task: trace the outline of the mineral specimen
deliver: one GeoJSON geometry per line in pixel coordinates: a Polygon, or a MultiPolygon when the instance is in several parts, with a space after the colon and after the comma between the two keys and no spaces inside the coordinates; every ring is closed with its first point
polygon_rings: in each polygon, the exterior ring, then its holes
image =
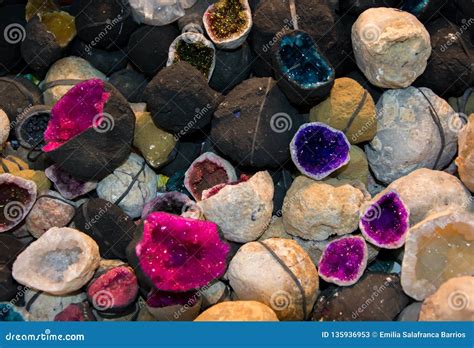
{"type": "Polygon", "coordinates": [[[21,116],[17,121],[15,128],[15,134],[20,145],[28,149],[39,149],[44,143],[44,135],[50,116],[51,108],[43,105],[36,105],[24,111],[21,116]]]}
{"type": "Polygon", "coordinates": [[[54,321],[71,321],[75,322],[84,321],[96,321],[93,313],[88,302],[84,301],[79,303],[71,303],[60,312],[54,317],[54,321]]]}
{"type": "Polygon", "coordinates": [[[298,127],[302,122],[302,118],[286,99],[272,78],[252,78],[244,81],[233,89],[219,106],[215,113],[212,123],[211,138],[217,149],[229,158],[244,166],[261,167],[271,167],[278,168],[286,162],[290,157],[288,146],[298,127]]]}
{"type": "Polygon", "coordinates": [[[185,14],[182,4],[186,4],[190,1],[176,0],[152,0],[154,1],[146,0],[129,0],[132,9],[134,17],[138,22],[156,26],[162,26],[174,22],[185,14]]]}
{"type": "Polygon", "coordinates": [[[186,188],[193,196],[198,201],[202,199],[202,192],[220,184],[228,184],[237,180],[235,170],[229,162],[212,152],[206,152],[197,158],[189,167],[185,174],[185,179],[184,183],[186,188]]]}
{"type": "Polygon", "coordinates": [[[0,149],[3,149],[3,146],[6,142],[8,138],[10,131],[10,121],[6,113],[1,109],[0,110],[0,149]]]}
{"type": "Polygon", "coordinates": [[[410,13],[391,8],[371,8],[362,13],[352,27],[352,43],[355,56],[358,66],[372,84],[384,88],[404,88],[410,86],[424,71],[431,52],[430,38],[429,34],[421,22],[410,13]]]}
{"type": "Polygon", "coordinates": [[[330,174],[330,176],[324,179],[335,178],[339,180],[347,180],[352,181],[356,180],[362,182],[367,188],[369,179],[369,167],[367,159],[364,151],[359,147],[355,145],[351,145],[349,153],[350,159],[349,163],[343,166],[337,170],[330,174]]]}
{"type": "Polygon", "coordinates": [[[209,282],[223,275],[226,268],[226,258],[229,252],[229,246],[220,240],[216,225],[211,222],[186,218],[162,212],[156,212],[151,214],[145,219],[142,231],[130,245],[127,252],[129,261],[139,266],[138,272],[141,272],[149,283],[159,290],[177,292],[189,291],[205,285],[209,282]]]}
{"type": "Polygon", "coordinates": [[[234,321],[244,322],[265,321],[265,322],[278,321],[278,318],[273,310],[268,306],[262,303],[255,301],[233,301],[231,302],[226,302],[220,303],[209,308],[198,316],[195,321],[211,322],[234,321]]]}
{"type": "Polygon", "coordinates": [[[357,82],[351,78],[343,77],[335,80],[334,86],[331,90],[329,98],[312,108],[310,112],[310,120],[313,122],[321,122],[344,132],[351,145],[372,140],[376,134],[377,126],[376,111],[374,102],[370,94],[357,82]]]}
{"type": "Polygon", "coordinates": [[[146,302],[146,307],[156,320],[161,321],[192,321],[198,316],[201,308],[202,299],[199,293],[195,291],[180,293],[158,291],[154,290],[148,296],[146,302]]]}
{"type": "Polygon", "coordinates": [[[137,103],[143,101],[143,93],[146,86],[148,82],[145,77],[141,74],[132,69],[123,69],[112,74],[109,78],[109,83],[113,85],[129,102],[133,102],[137,103]]]}
{"type": "Polygon", "coordinates": [[[413,302],[413,303],[404,308],[402,312],[397,316],[397,321],[409,321],[416,322],[418,321],[422,303],[420,302],[413,302]]]}
{"type": "Polygon", "coordinates": [[[25,111],[26,111],[34,105],[42,104],[42,97],[41,90],[28,79],[18,76],[7,76],[5,77],[0,77],[0,91],[3,91],[0,95],[0,108],[5,112],[12,123],[16,124],[16,120],[22,116],[25,111]]]}
{"type": "Polygon", "coordinates": [[[459,175],[462,181],[471,192],[474,192],[474,113],[469,118],[468,124],[459,134],[458,142],[459,146],[459,152],[458,156],[456,160],[456,164],[458,168],[459,175]]]}
{"type": "Polygon", "coordinates": [[[61,195],[63,197],[67,199],[74,199],[90,192],[96,189],[97,185],[97,181],[87,181],[85,182],[77,180],[70,174],[62,170],[56,165],[52,165],[45,170],[45,173],[48,179],[49,179],[53,182],[54,186],[61,195]]]}
{"type": "Polygon", "coordinates": [[[85,59],[95,68],[106,75],[110,75],[123,69],[127,69],[128,59],[127,53],[122,49],[112,51],[96,48],[91,46],[90,43],[84,43],[78,39],[72,42],[70,50],[72,55],[85,59]]]}
{"type": "Polygon", "coordinates": [[[350,159],[349,151],[351,146],[343,133],[323,123],[317,122],[303,124],[298,130],[291,141],[290,148],[291,156],[294,163],[301,173],[315,180],[320,180],[326,177],[333,172],[348,163],[350,159]]]}
{"type": "Polygon", "coordinates": [[[363,206],[361,210],[361,218],[359,224],[360,229],[364,237],[372,244],[379,247],[389,249],[395,249],[403,246],[409,227],[409,211],[398,194],[392,190],[377,197],[367,205],[363,206]]]}
{"type": "Polygon", "coordinates": [[[289,101],[297,105],[312,106],[326,98],[329,94],[334,83],[335,73],[333,68],[322,53],[309,34],[303,31],[296,30],[282,36],[273,48],[273,65],[276,72],[278,84],[281,89],[285,94],[289,101]]]}
{"type": "Polygon", "coordinates": [[[318,275],[316,268],[307,254],[295,241],[277,238],[273,238],[260,242],[250,242],[241,247],[230,263],[227,275],[231,286],[234,291],[237,300],[244,300],[257,301],[265,304],[273,309],[280,320],[303,320],[307,318],[316,299],[319,284],[318,275]]]}
{"type": "Polygon", "coordinates": [[[12,322],[15,321],[28,321],[29,318],[22,308],[18,307],[13,304],[9,302],[0,302],[0,321],[12,322]]]}
{"type": "Polygon", "coordinates": [[[155,198],[146,204],[142,212],[142,219],[146,219],[149,214],[153,212],[164,212],[190,218],[200,219],[202,214],[201,210],[194,201],[190,199],[187,195],[176,191],[169,192],[158,193],[156,198],[155,198]]]}
{"type": "Polygon", "coordinates": [[[377,104],[378,123],[376,136],[365,148],[370,167],[378,180],[387,184],[419,168],[443,169],[453,160],[457,147],[457,133],[452,124],[456,124],[459,118],[447,102],[440,98],[429,89],[409,87],[405,89],[391,90],[385,92],[377,104]]]}
{"type": "Polygon", "coordinates": [[[401,282],[405,293],[418,300],[422,300],[435,293],[442,284],[452,278],[465,275],[471,275],[474,271],[474,214],[467,212],[458,212],[449,211],[431,215],[421,222],[411,228],[407,236],[403,261],[401,282]]]}
{"type": "Polygon", "coordinates": [[[99,264],[99,249],[95,241],[80,231],[70,228],[63,227],[61,228],[53,227],[44,234],[36,241],[30,244],[17,258],[13,266],[13,276],[19,283],[35,289],[47,292],[54,295],[61,295],[73,292],[78,290],[90,280],[99,264]]]}
{"type": "Polygon", "coordinates": [[[318,268],[319,276],[326,281],[332,283],[342,286],[354,285],[362,275],[367,265],[368,253],[367,245],[362,237],[354,236],[350,236],[337,239],[329,243],[325,248],[318,263],[318,268]]]}
{"type": "Polygon", "coordinates": [[[231,184],[221,184],[203,192],[203,199],[197,204],[201,208],[206,219],[212,221],[218,225],[227,240],[243,243],[255,240],[262,235],[270,221],[273,209],[273,202],[272,202],[274,190],[273,181],[267,171],[257,173],[247,180],[231,184]]]}
{"type": "Polygon", "coordinates": [[[341,235],[353,232],[357,229],[359,218],[359,209],[367,197],[364,192],[344,181],[321,182],[315,181],[304,176],[298,176],[288,191],[284,201],[282,213],[285,230],[292,235],[300,237],[308,240],[324,240],[334,234],[341,235]]]}
{"type": "Polygon", "coordinates": [[[2,212],[0,215],[0,232],[4,232],[9,230],[20,224],[30,211],[35,202],[37,194],[37,188],[34,182],[9,174],[0,174],[0,207],[2,208],[2,212]]]}

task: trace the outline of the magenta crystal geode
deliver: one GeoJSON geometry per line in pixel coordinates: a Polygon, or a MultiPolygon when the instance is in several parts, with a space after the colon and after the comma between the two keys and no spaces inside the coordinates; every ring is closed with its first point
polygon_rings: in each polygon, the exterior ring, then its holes
{"type": "Polygon", "coordinates": [[[349,162],[350,158],[349,152],[350,148],[350,144],[344,134],[344,133],[320,122],[304,123],[298,130],[291,141],[290,150],[292,159],[297,168],[305,175],[316,180],[320,180],[326,177],[333,172],[349,162]]]}
{"type": "Polygon", "coordinates": [[[103,81],[98,79],[91,79],[78,84],[71,89],[53,106],[50,119],[44,137],[46,144],[43,149],[46,153],[55,150],[69,140],[90,128],[98,125],[102,122],[104,106],[110,95],[105,90],[103,81]]]}
{"type": "Polygon", "coordinates": [[[367,265],[368,251],[364,238],[357,236],[348,236],[329,242],[323,251],[318,264],[318,271],[321,278],[328,282],[343,286],[353,285],[361,277],[367,265]]]}
{"type": "Polygon", "coordinates": [[[398,194],[393,190],[379,197],[376,201],[365,208],[360,220],[359,225],[361,231],[366,240],[379,247],[389,249],[395,249],[403,246],[409,227],[409,213],[407,208],[398,194]]]}
{"type": "Polygon", "coordinates": [[[161,212],[150,213],[144,222],[143,235],[136,245],[135,250],[140,268],[156,289],[164,291],[184,292],[196,289],[223,275],[226,269],[226,259],[230,249],[229,245],[222,241],[219,236],[216,223],[188,218],[161,212]]]}

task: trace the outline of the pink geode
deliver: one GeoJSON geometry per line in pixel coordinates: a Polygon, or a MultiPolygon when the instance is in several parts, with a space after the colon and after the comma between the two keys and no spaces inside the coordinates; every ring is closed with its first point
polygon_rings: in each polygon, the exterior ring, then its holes
{"type": "Polygon", "coordinates": [[[161,212],[150,213],[144,222],[144,229],[142,238],[137,244],[135,250],[141,270],[151,281],[157,289],[164,291],[184,292],[196,289],[223,275],[227,267],[226,260],[230,250],[229,245],[221,240],[218,233],[217,225],[211,222],[187,218],[161,212]]]}
{"type": "Polygon", "coordinates": [[[79,83],[72,88],[52,107],[51,116],[44,137],[46,144],[43,148],[43,151],[48,152],[55,150],[72,138],[82,133],[92,127],[101,124],[103,116],[104,106],[110,95],[105,90],[103,81],[98,79],[92,79],[79,83]]]}

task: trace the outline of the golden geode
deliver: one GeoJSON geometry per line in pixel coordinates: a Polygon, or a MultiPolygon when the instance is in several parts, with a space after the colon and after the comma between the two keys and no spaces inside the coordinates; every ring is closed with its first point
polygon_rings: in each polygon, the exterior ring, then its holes
{"type": "Polygon", "coordinates": [[[474,273],[474,214],[469,212],[446,211],[446,212],[432,215],[411,228],[407,235],[402,266],[401,283],[405,293],[417,300],[422,300],[436,292],[443,283],[452,278],[474,273]]]}
{"type": "Polygon", "coordinates": [[[346,77],[336,79],[333,87],[328,98],[311,109],[310,114],[310,122],[322,122],[336,129],[343,131],[351,144],[355,144],[372,140],[376,134],[377,128],[376,110],[374,102],[370,94],[356,81],[346,77]]]}
{"type": "Polygon", "coordinates": [[[271,308],[264,304],[256,301],[229,301],[220,303],[211,307],[199,315],[194,321],[279,321],[275,313],[271,308]]]}
{"type": "Polygon", "coordinates": [[[31,20],[35,15],[59,10],[57,6],[53,0],[28,0],[26,7],[26,11],[25,12],[27,21],[31,20]]]}
{"type": "Polygon", "coordinates": [[[55,37],[56,41],[61,48],[66,47],[72,40],[76,36],[75,18],[66,12],[62,11],[56,11],[52,12],[47,12],[39,15],[41,21],[46,27],[48,31],[52,33],[55,37]]]}
{"type": "Polygon", "coordinates": [[[459,153],[456,162],[461,180],[471,192],[474,192],[474,113],[469,118],[468,125],[463,128],[459,135],[458,139],[459,153]]]}

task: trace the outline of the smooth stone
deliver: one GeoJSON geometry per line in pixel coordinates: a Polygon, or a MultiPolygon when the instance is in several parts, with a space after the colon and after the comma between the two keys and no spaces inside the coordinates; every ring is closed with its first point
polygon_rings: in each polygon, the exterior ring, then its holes
{"type": "Polygon", "coordinates": [[[266,305],[262,303],[254,301],[232,301],[230,302],[226,302],[220,303],[211,307],[199,315],[194,321],[209,321],[213,322],[232,321],[248,322],[259,321],[264,321],[268,322],[273,321],[279,321],[274,311],[266,305]]]}
{"type": "Polygon", "coordinates": [[[463,128],[459,134],[458,141],[459,151],[458,156],[456,159],[456,163],[461,180],[468,189],[472,192],[474,192],[474,113],[469,118],[468,124],[463,128]]]}
{"type": "Polygon", "coordinates": [[[3,149],[3,147],[7,140],[11,129],[10,125],[10,121],[7,114],[1,108],[0,110],[0,149],[3,149]]]}
{"type": "Polygon", "coordinates": [[[206,309],[217,304],[218,303],[230,300],[230,290],[228,286],[224,283],[220,281],[216,281],[215,283],[211,285],[200,290],[201,295],[202,299],[202,306],[201,304],[202,309],[206,309]]]}
{"type": "Polygon", "coordinates": [[[414,302],[403,309],[403,310],[397,317],[397,321],[403,321],[416,322],[419,320],[419,316],[422,304],[421,302],[414,302]]]}

